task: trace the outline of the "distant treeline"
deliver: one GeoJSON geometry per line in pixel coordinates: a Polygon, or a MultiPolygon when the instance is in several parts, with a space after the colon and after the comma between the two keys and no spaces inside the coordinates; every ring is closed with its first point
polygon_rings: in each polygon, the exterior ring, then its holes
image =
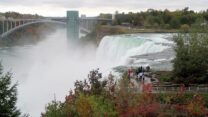
{"type": "Polygon", "coordinates": [[[12,17],[10,18],[18,19],[22,18],[21,19],[23,18],[24,19],[32,19],[36,18],[40,18],[44,17],[37,14],[23,14],[16,12],[7,12],[3,13],[0,14],[2,14],[7,18],[12,17]]]}
{"type": "MultiPolygon", "coordinates": [[[[199,20],[208,21],[208,10],[204,11],[196,12],[192,10],[189,10],[188,6],[187,8],[181,9],[183,10],[170,11],[167,9],[163,10],[159,10],[149,9],[147,11],[143,11],[135,13],[131,12],[127,13],[127,14],[123,12],[124,13],[119,13],[117,10],[115,13],[115,18],[112,24],[115,25],[124,25],[136,27],[141,28],[154,28],[173,29],[188,28],[194,23],[199,20]]],[[[98,17],[105,18],[110,18],[113,16],[110,14],[100,14],[100,16],[98,17]]]]}
{"type": "MultiPolygon", "coordinates": [[[[33,19],[42,18],[42,16],[36,14],[32,15],[34,14],[23,14],[15,12],[6,12],[4,13],[0,13],[0,15],[6,16],[4,17],[6,18],[21,19],[33,19]]],[[[7,21],[2,21],[4,20],[1,21],[0,19],[0,34],[2,34],[3,32],[3,23],[4,25],[4,33],[7,28],[8,26],[8,29],[11,29],[13,24],[13,27],[15,23],[13,20],[12,24],[10,21],[7,26],[6,22],[7,24],[7,21]]],[[[23,24],[23,21],[19,22],[15,22],[19,25],[20,24],[18,23],[23,24]]]]}

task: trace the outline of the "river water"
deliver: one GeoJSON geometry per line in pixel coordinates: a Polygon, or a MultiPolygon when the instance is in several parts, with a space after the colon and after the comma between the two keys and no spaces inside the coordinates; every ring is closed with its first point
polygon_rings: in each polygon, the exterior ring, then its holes
{"type": "Polygon", "coordinates": [[[45,40],[35,45],[16,46],[14,47],[0,48],[0,59],[5,71],[9,71],[13,73],[13,83],[18,82],[18,100],[17,105],[23,113],[28,113],[32,117],[39,117],[41,112],[43,112],[47,103],[54,99],[63,101],[69,90],[73,89],[73,85],[76,80],[82,80],[86,77],[90,70],[100,68],[101,73],[107,74],[112,70],[120,72],[130,66],[150,65],[153,69],[167,70],[171,70],[173,65],[169,62],[174,58],[174,53],[172,49],[173,43],[171,40],[173,34],[146,34],[134,34],[126,35],[108,36],[104,37],[98,48],[92,45],[88,45],[85,47],[74,48],[70,45],[65,36],[66,32],[65,29],[60,29],[55,33],[47,36],[45,40]]]}

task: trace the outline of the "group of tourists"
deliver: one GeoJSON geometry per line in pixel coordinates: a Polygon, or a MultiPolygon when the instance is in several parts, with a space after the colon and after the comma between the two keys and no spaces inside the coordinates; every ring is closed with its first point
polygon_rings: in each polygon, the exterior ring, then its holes
{"type": "MultiPolygon", "coordinates": [[[[152,85],[151,83],[147,83],[146,85],[145,80],[144,72],[150,72],[150,66],[146,66],[146,68],[142,66],[138,67],[134,67],[128,68],[128,74],[129,82],[131,78],[136,78],[134,79],[138,82],[142,82],[142,91],[145,92],[152,92],[152,85]]],[[[130,83],[130,87],[132,85],[131,81],[130,83]]]]}
{"type": "Polygon", "coordinates": [[[132,68],[134,67],[132,67],[128,69],[128,77],[129,79],[134,77],[135,76],[136,76],[136,80],[139,81],[143,81],[144,82],[145,81],[144,72],[150,72],[150,66],[146,66],[146,68],[145,68],[142,66],[138,67],[132,68]]]}

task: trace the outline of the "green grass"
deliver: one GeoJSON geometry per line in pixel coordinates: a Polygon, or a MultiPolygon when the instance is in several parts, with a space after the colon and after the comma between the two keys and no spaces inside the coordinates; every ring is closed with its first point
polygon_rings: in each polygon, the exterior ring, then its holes
{"type": "Polygon", "coordinates": [[[171,82],[172,80],[172,73],[170,72],[171,73],[161,74],[158,78],[158,80],[161,82],[171,82]]]}

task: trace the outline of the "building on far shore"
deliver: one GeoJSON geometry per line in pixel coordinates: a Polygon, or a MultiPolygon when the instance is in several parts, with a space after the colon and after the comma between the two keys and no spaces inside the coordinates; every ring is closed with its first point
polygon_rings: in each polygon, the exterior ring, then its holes
{"type": "Polygon", "coordinates": [[[129,29],[131,29],[131,24],[127,22],[123,22],[122,24],[121,22],[121,26],[123,26],[129,29]]]}
{"type": "Polygon", "coordinates": [[[130,26],[130,23],[126,22],[121,23],[122,26],[130,26]]]}
{"type": "Polygon", "coordinates": [[[201,26],[206,26],[208,24],[206,23],[201,23],[201,26]]]}
{"type": "Polygon", "coordinates": [[[13,20],[13,18],[11,17],[6,18],[9,20],[13,20]]]}
{"type": "Polygon", "coordinates": [[[86,16],[87,15],[83,14],[82,13],[81,18],[86,18],[86,16]]]}

